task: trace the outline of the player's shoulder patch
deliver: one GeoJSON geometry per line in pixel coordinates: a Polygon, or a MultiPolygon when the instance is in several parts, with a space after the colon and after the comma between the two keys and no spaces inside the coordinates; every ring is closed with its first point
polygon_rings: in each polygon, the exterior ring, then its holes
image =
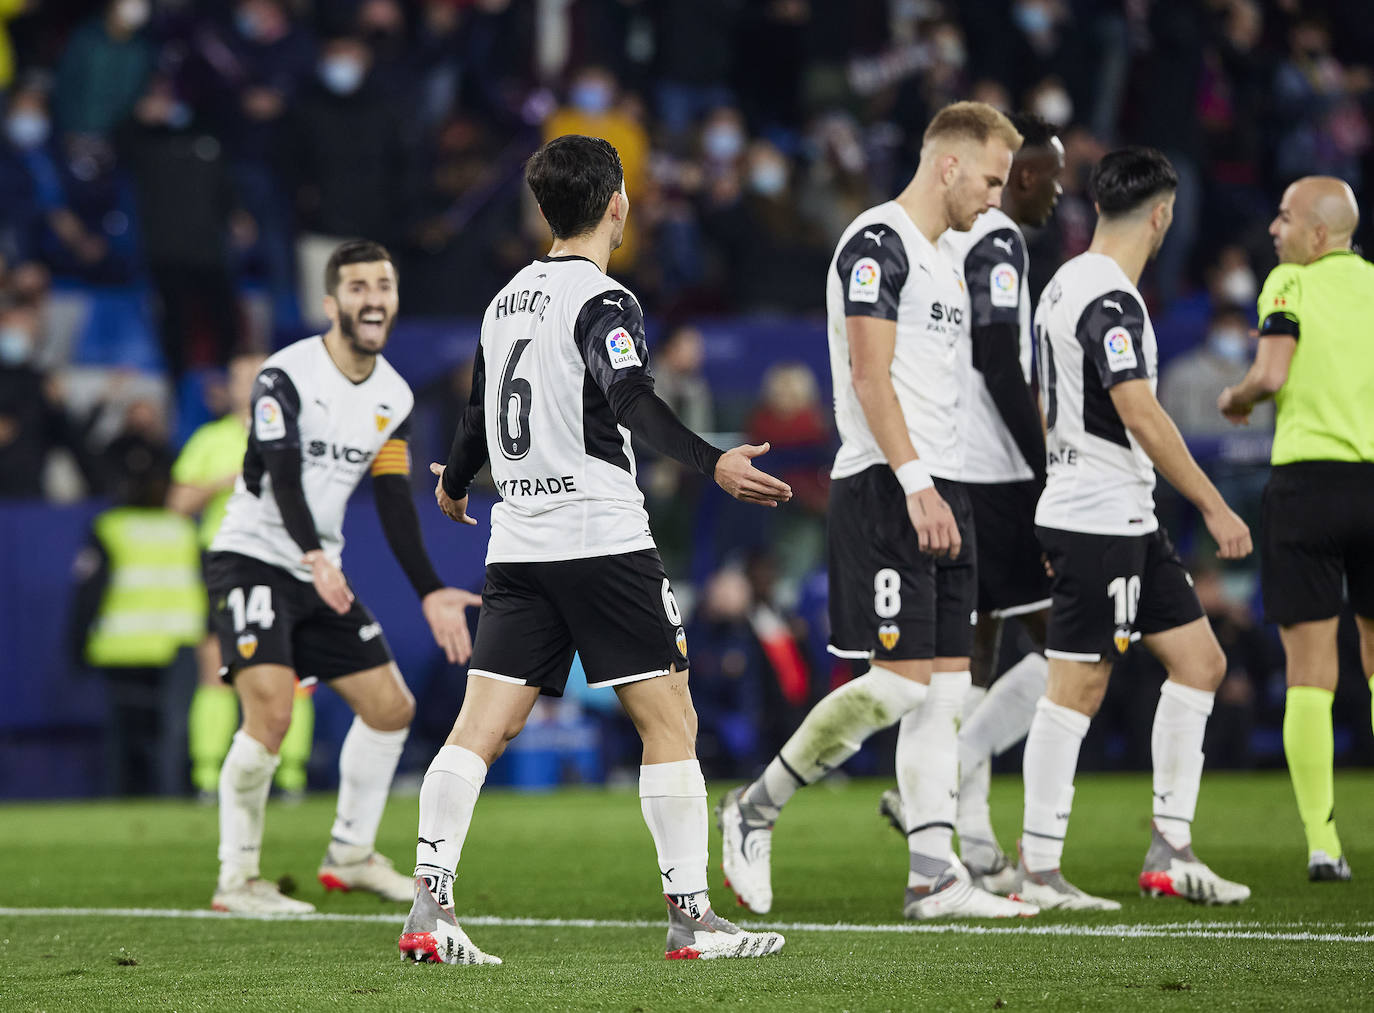
{"type": "Polygon", "coordinates": [[[856,261],[850,273],[848,288],[848,297],[851,302],[874,303],[878,301],[881,288],[882,267],[874,257],[863,257],[856,261]]]}
{"type": "Polygon", "coordinates": [[[990,303],[995,307],[1010,308],[1018,306],[1020,295],[1020,273],[1014,265],[1006,260],[993,265],[989,272],[990,303]]]}
{"type": "Polygon", "coordinates": [[[617,369],[643,365],[631,334],[623,327],[616,327],[606,335],[605,341],[609,360],[612,369],[617,369]]]}
{"type": "Polygon", "coordinates": [[[284,414],[280,402],[273,394],[265,394],[258,399],[254,411],[254,434],[259,443],[280,439],[286,436],[286,426],[284,414]]]}
{"type": "Polygon", "coordinates": [[[1109,329],[1104,336],[1103,343],[1108,367],[1114,372],[1137,368],[1138,361],[1134,343],[1130,332],[1126,327],[1118,325],[1109,329]]]}

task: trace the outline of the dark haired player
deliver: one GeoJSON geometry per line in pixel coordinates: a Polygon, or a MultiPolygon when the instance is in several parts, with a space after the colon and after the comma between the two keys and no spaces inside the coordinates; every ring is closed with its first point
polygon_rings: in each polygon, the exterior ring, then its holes
{"type": "Polygon", "coordinates": [[[219,872],[214,908],[253,915],[313,911],[310,904],[283,896],[272,881],[258,877],[264,812],[279,747],[290,721],[296,679],[327,681],[357,715],[341,747],[338,808],[319,878],[327,889],[368,890],[394,902],[411,899],[411,881],[374,850],[376,832],[415,707],[377,622],[355,597],[341,570],[342,524],[348,499],[365,472],[372,474],[377,508],[389,545],[416,591],[432,633],[451,663],[465,661],[471,649],[463,608],[481,603],[475,594],[441,585],[425,551],[409,487],[408,438],[413,397],[410,388],[381,355],[398,310],[397,273],[385,248],[360,239],[338,246],[327,263],[324,308],[332,323],[326,334],[296,342],[266,359],[251,394],[251,429],[242,471],[207,559],[206,578],[226,674],[239,694],[244,719],[221,769],[219,872]]]}
{"type": "MultiPolygon", "coordinates": [[[[695,755],[696,718],[688,688],[688,654],[680,612],[653,540],[636,480],[631,435],[703,474],[739,500],[770,506],[790,499],[790,488],[751,465],[768,445],[718,451],[683,426],[653,390],[641,308],[633,294],[605,274],[608,258],[622,241],[629,205],[620,157],[605,140],[569,134],[546,143],[527,163],[526,179],[555,239],[549,253],[524,268],[495,296],[484,315],[470,401],[439,480],[435,495],[445,515],[465,524],[469,482],[488,459],[501,500],[492,511],[483,606],[465,697],[452,731],[428,769],[421,789],[413,905],[398,944],[403,955],[417,961],[467,964],[500,962],[475,947],[456,923],[451,885],[477,798],[490,765],[521,730],[539,694],[562,695],[575,650],[580,654],[590,686],[613,687],[644,742],[640,806],[656,847],[669,922],[665,954],[670,959],[763,956],[780,950],[785,940],[776,932],[744,932],[712,912],[707,891],[708,830],[705,781],[695,755]]],[[[566,856],[572,875],[578,856],[566,856]]]]}
{"type": "Polygon", "coordinates": [[[1178,179],[1166,157],[1151,148],[1129,148],[1109,153],[1094,170],[1091,182],[1099,218],[1089,250],[1061,267],[1042,294],[1035,319],[1048,433],[1048,475],[1036,514],[1037,532],[1052,570],[1052,604],[1046,643],[1048,690],[1036,708],[1024,752],[1025,805],[1016,894],[1049,909],[1116,910],[1119,902],[1086,894],[1063,878],[1059,866],[1073,798],[1073,780],[1081,742],[1104,695],[1114,659],[1139,638],[1167,670],[1152,730],[1154,804],[1151,841],[1139,880],[1141,892],[1209,903],[1238,903],[1249,897],[1249,888],[1217,877],[1191,850],[1191,830],[1203,764],[1202,743],[1216,688],[1225,675],[1225,660],[1186,572],[1154,513],[1155,468],[1199,510],[1224,559],[1242,558],[1251,551],[1251,535],[1191,456],[1177,429],[1156,398],[1157,356],[1155,335],[1136,284],[1147,262],[1156,255],[1170,224],[1178,179]]]}

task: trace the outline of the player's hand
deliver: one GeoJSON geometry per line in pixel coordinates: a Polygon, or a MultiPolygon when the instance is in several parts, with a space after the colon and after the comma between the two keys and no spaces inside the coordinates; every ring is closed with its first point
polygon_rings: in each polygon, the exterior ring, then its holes
{"type": "Polygon", "coordinates": [[[952,559],[957,558],[961,552],[962,542],[957,523],[947,503],[932,486],[905,497],[909,518],[918,535],[920,549],[938,558],[947,556],[952,559]]]}
{"type": "Polygon", "coordinates": [[[1217,555],[1223,559],[1239,559],[1249,555],[1253,549],[1250,531],[1244,521],[1223,502],[1218,508],[1203,514],[1204,523],[1218,546],[1217,555]]]}
{"type": "Polygon", "coordinates": [[[347,614],[355,598],[341,571],[326,555],[322,550],[317,549],[307,553],[302,558],[302,562],[310,566],[314,586],[321,599],[339,615],[347,614]]]}
{"type": "Polygon", "coordinates": [[[714,481],[728,494],[741,501],[772,507],[792,499],[792,490],[786,483],[754,467],[751,460],[768,452],[770,445],[765,443],[761,445],[741,445],[722,454],[715,468],[714,481]]]}
{"type": "Polygon", "coordinates": [[[1218,397],[1217,406],[1220,413],[1235,425],[1248,425],[1253,405],[1242,402],[1236,398],[1234,388],[1226,387],[1218,397]]]}
{"type": "Polygon", "coordinates": [[[459,500],[452,499],[445,491],[443,485],[443,475],[447,466],[436,463],[431,463],[430,468],[431,473],[437,477],[435,493],[436,501],[441,511],[452,520],[469,525],[476,525],[477,521],[465,513],[468,500],[466,496],[459,500]]]}
{"type": "Polygon", "coordinates": [[[479,595],[458,588],[444,587],[431,592],[422,599],[422,610],[437,644],[442,648],[449,663],[463,664],[472,656],[472,642],[465,614],[466,607],[480,606],[482,600],[479,595]]]}

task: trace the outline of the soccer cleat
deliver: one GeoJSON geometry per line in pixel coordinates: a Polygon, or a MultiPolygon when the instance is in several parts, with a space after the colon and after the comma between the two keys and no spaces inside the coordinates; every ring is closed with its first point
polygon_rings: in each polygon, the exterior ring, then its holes
{"type": "Polygon", "coordinates": [[[929,890],[919,891],[909,886],[906,890],[903,911],[905,918],[916,920],[927,920],[941,918],[987,918],[1032,917],[1038,914],[1040,909],[1035,904],[991,894],[973,884],[970,880],[969,872],[955,859],[929,890]]]}
{"type": "Polygon", "coordinates": [[[1196,858],[1190,846],[1180,849],[1174,848],[1152,823],[1152,838],[1139,879],[1142,895],[1153,897],[1173,896],[1208,905],[1239,904],[1249,899],[1251,892],[1248,886],[1225,880],[1196,858]]]}
{"type": "Polygon", "coordinates": [[[893,788],[883,791],[878,810],[879,815],[883,817],[895,831],[905,838],[907,833],[904,821],[904,812],[899,789],[893,788]]]}
{"type": "Polygon", "coordinates": [[[398,948],[403,958],[418,963],[436,963],[462,965],[502,965],[501,958],[485,953],[475,946],[458,925],[453,912],[439,904],[423,878],[417,877],[413,883],[413,904],[398,942],[398,948]]]}
{"type": "Polygon", "coordinates": [[[996,842],[972,837],[960,837],[960,858],[968,870],[971,882],[977,887],[990,893],[1006,895],[1014,889],[1018,881],[1016,869],[996,842]]]}
{"type": "Polygon", "coordinates": [[[722,834],[722,863],[726,885],[733,890],[740,905],[758,914],[769,913],[772,902],[771,873],[771,825],[747,821],[741,809],[739,800],[744,788],[739,786],[728,792],[716,809],[717,821],[722,834]]]}
{"type": "Polygon", "coordinates": [[[1009,897],[1038,905],[1041,910],[1090,911],[1116,911],[1121,909],[1120,902],[1106,898],[1094,896],[1069,883],[1058,868],[1035,872],[1027,871],[1023,855],[1016,868],[1016,883],[1009,897]]]}
{"type": "Polygon", "coordinates": [[[745,931],[708,909],[700,918],[695,918],[665,896],[669,914],[669,924],[664,958],[670,960],[762,957],[778,952],[786,940],[782,934],[770,931],[745,931]]]}
{"type": "Polygon", "coordinates": [[[1348,861],[1344,856],[1333,858],[1323,850],[1317,850],[1310,853],[1308,865],[1308,879],[1313,882],[1326,882],[1349,881],[1353,877],[1348,861]]]}
{"type": "Polygon", "coordinates": [[[217,911],[250,915],[295,915],[313,913],[316,909],[312,904],[283,895],[274,883],[255,877],[231,887],[218,887],[213,895],[211,907],[217,911]]]}
{"type": "Polygon", "coordinates": [[[413,882],[411,878],[396,871],[392,862],[384,856],[374,851],[360,861],[351,863],[336,863],[328,852],[318,872],[318,879],[327,891],[350,892],[356,890],[371,892],[388,901],[403,902],[413,898],[413,882]]]}

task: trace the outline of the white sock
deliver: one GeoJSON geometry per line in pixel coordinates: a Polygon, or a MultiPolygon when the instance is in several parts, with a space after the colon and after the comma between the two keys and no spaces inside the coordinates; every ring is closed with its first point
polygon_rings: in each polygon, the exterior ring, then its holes
{"type": "Polygon", "coordinates": [[[1153,785],[1153,821],[1170,846],[1181,850],[1191,845],[1191,824],[1195,813],[1204,758],[1202,748],[1207,720],[1213,708],[1214,693],[1184,686],[1168,680],[1162,686],[1152,731],[1153,785]]]}
{"type": "Polygon", "coordinates": [[[966,774],[994,755],[999,755],[1024,737],[1029,730],[1037,702],[1044,694],[1047,682],[1048,668],[1046,659],[1038,653],[1029,653],[994,682],[983,702],[960,728],[960,752],[961,768],[966,774]]]}
{"type": "Polygon", "coordinates": [[[896,753],[897,781],[902,798],[910,857],[909,887],[929,887],[949,863],[958,795],[957,719],[971,680],[969,671],[933,673],[924,705],[902,718],[896,753]]]}
{"type": "Polygon", "coordinates": [[[1086,715],[1043,698],[1038,703],[1026,742],[1023,763],[1025,789],[1024,816],[1021,855],[1027,870],[1036,872],[1059,868],[1074,794],[1073,783],[1080,746],[1092,720],[1086,715]]]}
{"type": "Polygon", "coordinates": [[[698,760],[641,765],[639,782],[642,814],[655,844],[663,893],[693,918],[701,917],[709,907],[707,872],[708,852],[708,824],[706,787],[698,760]]]}
{"type": "MultiPolygon", "coordinates": [[[[970,842],[996,842],[995,834],[990,823],[989,799],[990,783],[990,764],[987,760],[971,765],[964,754],[962,731],[968,724],[972,716],[983,703],[988,694],[987,687],[970,686],[965,695],[961,711],[959,749],[960,775],[959,794],[955,824],[960,840],[961,856],[968,862],[970,842]]],[[[979,859],[978,865],[986,864],[979,859]]]]}
{"type": "Polygon", "coordinates": [[[346,862],[363,860],[372,852],[391,783],[408,735],[408,728],[394,731],[379,731],[368,726],[360,718],[355,717],[342,745],[339,759],[340,781],[335,821],[331,830],[331,851],[336,861],[346,862]]]}
{"type": "Polygon", "coordinates": [[[218,792],[220,835],[218,854],[220,863],[219,884],[220,888],[231,888],[258,876],[265,809],[273,775],[281,760],[241,729],[233,737],[230,748],[221,769],[218,792]]]}
{"type": "Polygon", "coordinates": [[[771,824],[799,787],[814,782],[849,759],[873,733],[889,726],[922,702],[927,687],[874,664],[868,672],[836,689],[816,704],[759,779],[745,789],[740,805],[754,807],[745,812],[746,818],[771,824]]]}
{"type": "Polygon", "coordinates": [[[451,884],[471,822],[476,802],[487,773],[487,766],[481,757],[468,749],[454,745],[444,745],[432,761],[423,780],[420,793],[415,875],[425,879],[442,906],[451,906],[451,884]]]}

